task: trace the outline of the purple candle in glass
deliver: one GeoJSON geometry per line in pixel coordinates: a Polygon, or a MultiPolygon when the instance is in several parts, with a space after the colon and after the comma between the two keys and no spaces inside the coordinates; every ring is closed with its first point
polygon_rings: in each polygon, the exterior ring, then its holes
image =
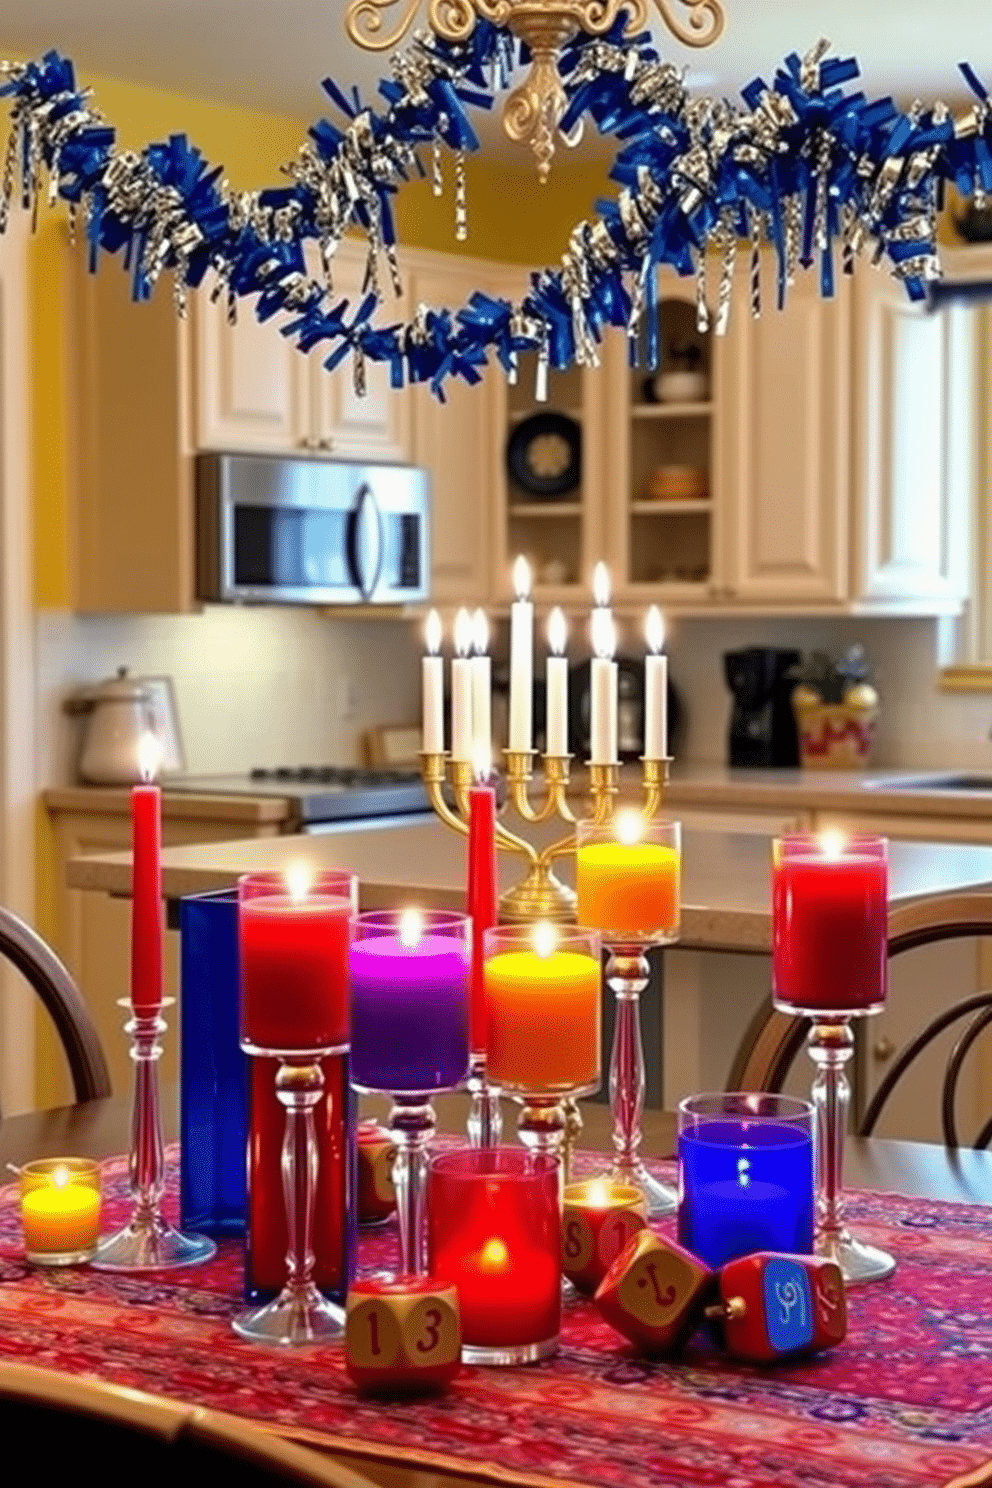
{"type": "Polygon", "coordinates": [[[391,912],[364,914],[354,923],[350,954],[351,1006],[351,1080],[360,1088],[390,1092],[428,1092],[455,1087],[467,1076],[469,1061],[470,952],[465,933],[466,917],[442,912],[405,911],[401,916],[391,912]]]}

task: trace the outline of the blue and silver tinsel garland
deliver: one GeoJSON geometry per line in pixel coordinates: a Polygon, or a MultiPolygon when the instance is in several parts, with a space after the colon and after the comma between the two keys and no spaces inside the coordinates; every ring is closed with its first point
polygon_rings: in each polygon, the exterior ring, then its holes
{"type": "Polygon", "coordinates": [[[659,58],[647,34],[625,39],[620,24],[605,38],[576,37],[560,61],[569,101],[563,131],[587,118],[621,144],[610,174],[620,187],[615,198],[597,203],[598,217],[574,227],[558,268],[535,272],[519,304],[477,293],[459,310],[419,306],[406,324],[382,324],[373,317],[386,298],[382,277],[401,290],[391,196],[431,155],[435,189],[440,190],[440,147],[456,152],[457,225],[464,230],[464,154],[479,148],[469,111],[492,106],[518,59],[509,33],[481,21],[465,43],[451,44],[425,33],[392,59],[392,76],[379,83],[380,109],[323,83],[343,122],[318,121],[288,171],[291,185],[236,193],[181,134],[135,152],[116,149],[114,132],[77,86],[72,63],[53,52],[27,64],[0,64],[0,93],[12,97],[12,121],[0,197],[0,231],[15,195],[33,213],[46,186],[50,206],[61,197],[84,222],[93,268],[101,251],[122,253],[136,299],[148,298],[163,272],[171,271],[180,313],[188,290],[210,276],[233,316],[238,298],[253,296],[259,320],[282,314],[284,331],[303,352],[325,345],[327,369],[352,356],[356,386],[363,390],[367,360],[389,363],[392,383],[428,382],[439,395],[452,375],[475,383],[492,354],[512,378],[519,351],[537,349],[539,386],[548,368],[595,364],[604,326],[626,326],[634,360],[645,328],[647,365],[657,362],[656,267],[665,264],[696,280],[699,325],[726,329],[739,242],[751,246],[749,291],[753,313],[761,312],[760,246],[769,240],[775,249],[779,308],[798,268],[818,267],[823,295],[833,294],[838,252],[843,273],[868,246],[919,300],[939,273],[935,222],[947,180],[965,196],[992,194],[992,102],[970,66],[961,68],[977,102],[960,118],[939,102],[901,112],[889,98],[873,101],[848,87],[859,74],[855,60],[828,57],[826,44],[787,57],[770,84],[758,78],[743,91],[743,102],[688,97],[680,71],[659,58]],[[365,292],[357,305],[335,296],[333,259],[346,230],[364,235],[368,249],[365,292]],[[706,275],[708,248],[719,251],[719,280],[712,317],[706,275]],[[319,248],[320,270],[312,273],[303,252],[309,239],[319,248]]]}

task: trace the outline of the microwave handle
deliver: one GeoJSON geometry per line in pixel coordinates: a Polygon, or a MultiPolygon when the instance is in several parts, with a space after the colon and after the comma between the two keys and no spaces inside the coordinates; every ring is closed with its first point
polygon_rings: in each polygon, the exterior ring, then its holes
{"type": "Polygon", "coordinates": [[[352,581],[366,603],[372,598],[378,586],[383,567],[385,539],[381,510],[372,488],[365,483],[359,491],[347,522],[347,559],[352,581]],[[374,523],[375,564],[371,577],[364,572],[364,560],[367,550],[367,544],[363,542],[363,530],[370,521],[374,523]]]}

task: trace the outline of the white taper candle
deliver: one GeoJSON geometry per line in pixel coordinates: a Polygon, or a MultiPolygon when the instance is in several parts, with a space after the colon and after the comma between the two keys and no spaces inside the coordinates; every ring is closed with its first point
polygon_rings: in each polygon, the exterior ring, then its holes
{"type": "Polygon", "coordinates": [[[550,649],[546,665],[546,727],[545,750],[548,755],[559,757],[569,754],[568,723],[568,660],[565,654],[567,638],[567,627],[564,614],[560,607],[554,607],[548,619],[548,637],[550,649]]]}
{"type": "Polygon", "coordinates": [[[479,758],[483,751],[491,754],[491,662],[488,654],[489,636],[489,625],[485,612],[480,608],[474,611],[471,622],[473,655],[471,659],[472,691],[472,759],[479,758]]]}
{"type": "Polygon", "coordinates": [[[645,718],[644,757],[649,760],[660,760],[667,757],[667,657],[661,653],[664,642],[664,623],[658,606],[651,606],[647,614],[646,631],[649,650],[645,658],[645,718]]]}
{"type": "Polygon", "coordinates": [[[533,692],[533,605],[530,600],[531,576],[530,566],[522,555],[514,563],[513,578],[516,598],[511,607],[510,652],[509,735],[508,743],[511,751],[528,751],[532,748],[533,736],[532,702],[533,692]]]}
{"type": "Polygon", "coordinates": [[[452,663],[452,733],[451,756],[454,762],[471,763],[473,758],[472,662],[469,658],[472,641],[472,621],[467,609],[460,609],[457,613],[454,626],[455,657],[452,663]]]}
{"type": "Polygon", "coordinates": [[[600,607],[594,610],[592,616],[592,641],[595,654],[591,661],[590,710],[590,764],[607,765],[618,763],[618,668],[613,658],[616,644],[616,633],[612,615],[608,609],[600,607]]]}
{"type": "Polygon", "coordinates": [[[428,754],[444,753],[444,714],[443,710],[444,666],[440,651],[442,632],[440,617],[435,609],[430,610],[425,625],[425,641],[427,653],[422,660],[422,750],[428,754]]]}

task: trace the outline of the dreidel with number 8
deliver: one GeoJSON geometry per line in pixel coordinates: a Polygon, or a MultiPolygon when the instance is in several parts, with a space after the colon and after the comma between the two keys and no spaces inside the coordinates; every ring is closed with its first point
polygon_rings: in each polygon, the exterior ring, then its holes
{"type": "Polygon", "coordinates": [[[580,1290],[590,1292],[595,1290],[616,1258],[622,1253],[634,1235],[647,1226],[647,1205],[640,1189],[600,1179],[566,1185],[563,1196],[562,1273],[580,1290]]]}
{"type": "Polygon", "coordinates": [[[595,1303],[603,1318],[646,1354],[662,1354],[676,1351],[702,1322],[704,1311],[715,1293],[716,1276],[701,1260],[671,1240],[646,1229],[637,1233],[607,1272],[595,1294],[595,1303]]]}
{"type": "Polygon", "coordinates": [[[838,1265],[826,1257],[761,1252],[727,1263],[719,1273],[719,1302],[706,1308],[706,1316],[714,1323],[721,1342],[736,1358],[761,1363],[815,1353],[843,1342],[847,1326],[845,1285],[838,1265]]]}
{"type": "Polygon", "coordinates": [[[392,1176],[392,1167],[396,1149],[389,1133],[382,1129],[374,1119],[359,1123],[356,1134],[358,1219],[360,1224],[379,1224],[395,1211],[396,1202],[392,1176]]]}
{"type": "Polygon", "coordinates": [[[437,1390],[446,1387],[460,1371],[461,1329],[457,1289],[428,1277],[400,1276],[390,1280],[372,1279],[354,1282],[348,1292],[346,1309],[345,1366],[349,1376],[362,1392],[400,1393],[437,1390]]]}

